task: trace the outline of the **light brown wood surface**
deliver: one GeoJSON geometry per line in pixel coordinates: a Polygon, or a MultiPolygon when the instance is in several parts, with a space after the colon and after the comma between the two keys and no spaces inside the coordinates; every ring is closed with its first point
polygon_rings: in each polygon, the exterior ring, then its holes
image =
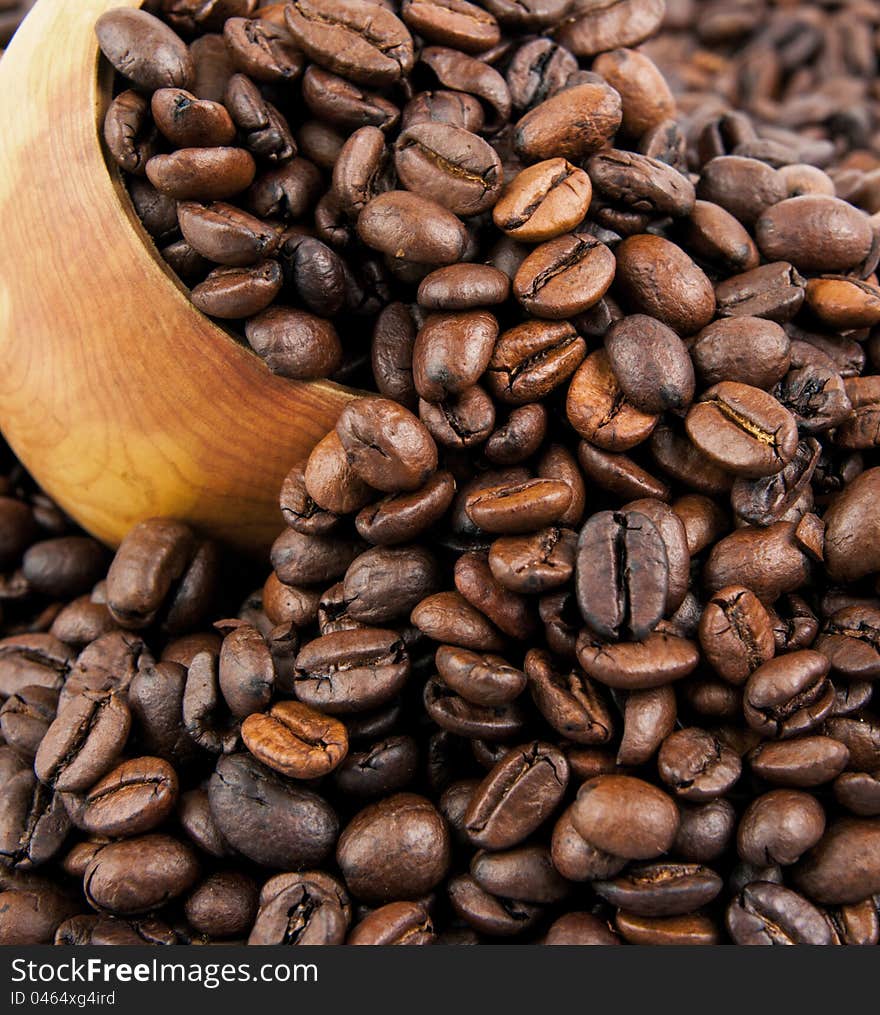
{"type": "Polygon", "coordinates": [[[116,172],[108,170],[98,133],[110,94],[110,68],[100,58],[93,27],[98,15],[116,6],[140,6],[139,0],[40,0],[0,62],[0,427],[15,452],[47,492],[91,533],[114,545],[137,520],[154,515],[174,515],[237,547],[259,552],[283,527],[276,497],[285,474],[331,426],[351,392],[328,383],[298,383],[273,376],[258,357],[189,305],[185,289],[170,273],[138,220],[116,172]]]}

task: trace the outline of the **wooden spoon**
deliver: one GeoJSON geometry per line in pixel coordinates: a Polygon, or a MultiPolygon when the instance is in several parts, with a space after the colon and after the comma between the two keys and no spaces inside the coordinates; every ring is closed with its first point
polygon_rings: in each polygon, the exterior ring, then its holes
{"type": "Polygon", "coordinates": [[[351,391],[328,382],[298,383],[274,376],[254,353],[192,307],[185,288],[171,273],[139,221],[117,171],[107,167],[99,131],[111,95],[112,69],[100,56],[94,30],[95,19],[112,7],[140,7],[140,0],[39,0],[0,63],[0,425],[10,445],[41,486],[89,532],[114,545],[136,521],[155,515],[177,516],[239,549],[264,551],[283,526],[277,498],[283,477],[334,424],[351,391]]]}

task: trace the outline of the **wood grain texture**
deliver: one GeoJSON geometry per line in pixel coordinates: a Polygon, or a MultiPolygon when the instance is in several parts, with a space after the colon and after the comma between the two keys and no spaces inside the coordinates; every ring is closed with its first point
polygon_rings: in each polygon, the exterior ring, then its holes
{"type": "Polygon", "coordinates": [[[0,63],[0,426],[10,445],[38,482],[88,531],[114,545],[136,521],[155,515],[177,516],[237,548],[262,551],[283,526],[276,498],[284,475],[332,425],[352,391],[327,383],[298,383],[273,376],[256,355],[189,305],[186,291],[166,266],[138,220],[118,174],[105,162],[99,131],[110,95],[111,69],[100,57],[93,26],[100,13],[117,6],[141,6],[137,0],[40,0],[0,63]]]}

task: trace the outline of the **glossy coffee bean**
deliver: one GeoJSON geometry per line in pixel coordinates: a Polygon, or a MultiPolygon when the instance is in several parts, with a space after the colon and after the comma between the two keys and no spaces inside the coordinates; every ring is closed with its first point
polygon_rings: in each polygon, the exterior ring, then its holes
{"type": "Polygon", "coordinates": [[[348,750],[348,736],[342,722],[324,716],[300,702],[281,701],[275,703],[268,712],[251,715],[242,723],[242,741],[255,757],[270,768],[292,778],[305,779],[317,778],[330,772],[342,762],[348,750]]]}
{"type": "Polygon", "coordinates": [[[494,850],[505,849],[520,843],[539,827],[553,811],[565,792],[569,774],[568,764],[559,750],[548,744],[534,742],[507,753],[489,773],[473,794],[464,819],[464,826],[469,838],[475,845],[494,850]]]}
{"type": "Polygon", "coordinates": [[[355,816],[339,837],[336,856],[348,889],[358,898],[372,903],[409,898],[416,899],[436,886],[445,875],[449,866],[449,834],[444,819],[425,798],[412,794],[397,794],[367,808],[355,816]],[[375,843],[381,843],[380,852],[375,849],[375,843]]]}
{"type": "Polygon", "coordinates": [[[579,791],[571,813],[572,823],[579,834],[596,847],[617,856],[635,859],[651,859],[669,850],[678,828],[679,818],[676,806],[670,797],[651,784],[629,776],[601,776],[584,784],[579,791]]]}

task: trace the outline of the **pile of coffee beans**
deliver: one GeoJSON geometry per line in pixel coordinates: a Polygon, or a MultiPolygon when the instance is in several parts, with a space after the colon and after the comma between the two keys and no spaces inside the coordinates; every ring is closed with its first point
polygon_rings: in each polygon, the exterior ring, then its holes
{"type": "Polygon", "coordinates": [[[880,3],[657,0],[303,0],[259,6],[256,0],[157,0],[103,16],[96,27],[103,51],[122,76],[103,131],[145,225],[201,309],[240,331],[271,369],[295,379],[330,377],[368,389],[284,483],[268,579],[170,518],[140,523],[111,558],[67,521],[10,460],[0,483],[0,943],[702,944],[880,944],[880,717],[871,705],[880,672],[880,129],[877,74],[880,3]]]}

